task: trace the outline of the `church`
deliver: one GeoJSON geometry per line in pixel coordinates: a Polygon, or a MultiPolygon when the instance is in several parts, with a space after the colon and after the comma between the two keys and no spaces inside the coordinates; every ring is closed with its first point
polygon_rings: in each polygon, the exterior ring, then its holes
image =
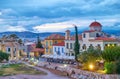
{"type": "MultiPolygon", "coordinates": [[[[84,31],[80,34],[78,36],[80,47],[80,52],[85,51],[89,48],[92,47],[97,49],[98,48],[102,50],[104,50],[104,49],[107,45],[108,47],[111,46],[116,46],[118,43],[116,39],[116,38],[111,37],[107,35],[107,34],[102,31],[102,26],[99,22],[95,21],[93,22],[89,25],[89,30],[84,31]]],[[[65,35],[65,52],[67,56],[73,56],[75,55],[74,50],[75,36],[76,35],[71,36],[70,31],[71,30],[66,30],[65,35]]]]}

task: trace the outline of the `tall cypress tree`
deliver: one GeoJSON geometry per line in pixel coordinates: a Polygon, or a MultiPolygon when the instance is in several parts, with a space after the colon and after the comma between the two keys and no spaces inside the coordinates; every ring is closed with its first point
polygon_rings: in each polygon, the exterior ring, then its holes
{"type": "Polygon", "coordinates": [[[38,35],[37,40],[36,48],[43,48],[42,43],[41,45],[41,41],[38,35]]]}
{"type": "Polygon", "coordinates": [[[77,26],[75,26],[75,45],[74,49],[75,53],[75,59],[78,63],[78,58],[77,57],[79,53],[79,44],[78,33],[77,26]]]}

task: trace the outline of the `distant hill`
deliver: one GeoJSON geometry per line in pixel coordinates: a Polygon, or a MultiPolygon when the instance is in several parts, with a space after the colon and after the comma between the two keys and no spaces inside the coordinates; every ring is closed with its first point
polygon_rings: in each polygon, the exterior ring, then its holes
{"type": "Polygon", "coordinates": [[[36,38],[39,34],[40,38],[42,38],[43,39],[48,36],[52,34],[58,34],[65,35],[65,34],[60,32],[56,32],[50,33],[51,32],[39,33],[35,33],[27,31],[23,31],[25,32],[2,32],[0,33],[0,37],[2,37],[4,35],[16,34],[18,37],[23,38],[36,38]]]}
{"type": "MultiPolygon", "coordinates": [[[[0,37],[2,37],[4,35],[16,34],[18,37],[23,38],[31,39],[35,38],[35,40],[38,35],[39,35],[41,39],[43,39],[52,34],[58,34],[65,35],[65,33],[59,32],[51,32],[39,33],[35,33],[27,31],[23,31],[25,32],[0,32],[0,37]]],[[[103,30],[103,31],[109,34],[114,34],[112,35],[120,36],[120,30],[108,30],[107,29],[103,30]]],[[[83,31],[84,30],[79,30],[79,33],[82,33],[83,31]]],[[[74,32],[71,32],[71,35],[74,35],[74,32]]]]}

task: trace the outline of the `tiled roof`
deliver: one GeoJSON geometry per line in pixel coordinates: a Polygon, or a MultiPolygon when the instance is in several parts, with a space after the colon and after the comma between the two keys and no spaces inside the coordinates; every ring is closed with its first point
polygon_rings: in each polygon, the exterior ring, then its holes
{"type": "Polygon", "coordinates": [[[85,33],[96,32],[94,31],[96,30],[88,30],[86,31],[83,32],[85,33]]]}
{"type": "Polygon", "coordinates": [[[97,27],[102,26],[100,23],[95,21],[96,22],[92,22],[90,25],[90,27],[97,27]]]}
{"type": "Polygon", "coordinates": [[[44,48],[36,48],[31,51],[33,52],[44,52],[44,48]]]}
{"type": "Polygon", "coordinates": [[[53,34],[44,39],[47,40],[64,40],[65,38],[65,37],[59,34],[53,34]]]}
{"type": "Polygon", "coordinates": [[[105,42],[110,41],[115,41],[116,43],[117,39],[108,37],[98,37],[94,39],[90,39],[89,41],[94,41],[92,42],[97,41],[107,41],[105,42]]]}
{"type": "Polygon", "coordinates": [[[60,42],[62,43],[55,44],[52,46],[65,46],[65,42],[60,42]]]}
{"type": "MultiPolygon", "coordinates": [[[[79,41],[80,40],[82,40],[82,35],[80,33],[78,36],[79,41]]],[[[74,35],[70,37],[70,40],[75,40],[75,35],[74,35]]]]}
{"type": "Polygon", "coordinates": [[[95,40],[99,40],[108,41],[115,41],[116,39],[115,38],[105,37],[98,37],[96,38],[95,39],[95,40]]]}

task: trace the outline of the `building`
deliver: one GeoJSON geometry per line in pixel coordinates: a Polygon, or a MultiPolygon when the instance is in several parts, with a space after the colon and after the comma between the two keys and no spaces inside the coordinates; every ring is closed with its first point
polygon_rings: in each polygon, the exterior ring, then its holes
{"type": "Polygon", "coordinates": [[[66,55],[65,52],[65,43],[63,42],[57,44],[53,44],[53,54],[59,56],[65,56],[66,55]]]}
{"type": "Polygon", "coordinates": [[[0,41],[0,51],[2,51],[6,53],[10,54],[10,59],[12,60],[16,59],[17,61],[20,57],[21,59],[21,57],[24,52],[23,51],[23,47],[22,49],[23,45],[21,44],[20,44],[15,40],[11,39],[1,38],[0,41]]]}
{"type": "MultiPolygon", "coordinates": [[[[91,47],[96,48],[100,48],[98,49],[105,50],[103,49],[107,46],[116,46],[118,43],[116,39],[112,37],[108,37],[103,31],[102,33],[102,25],[98,22],[94,21],[96,22],[92,22],[89,26],[89,30],[82,32],[83,33],[78,35],[78,36],[80,47],[80,53],[82,51],[86,51],[87,49],[91,47]]],[[[73,36],[70,35],[70,31],[68,29],[65,34],[65,52],[67,56],[74,56],[75,52],[74,54],[74,48],[75,38],[74,34],[73,36]]]]}
{"type": "Polygon", "coordinates": [[[65,38],[64,36],[57,34],[53,34],[51,35],[46,38],[45,37],[44,43],[45,47],[44,45],[45,50],[45,54],[52,55],[53,53],[53,44],[57,44],[63,42],[64,42],[65,38]]]}

